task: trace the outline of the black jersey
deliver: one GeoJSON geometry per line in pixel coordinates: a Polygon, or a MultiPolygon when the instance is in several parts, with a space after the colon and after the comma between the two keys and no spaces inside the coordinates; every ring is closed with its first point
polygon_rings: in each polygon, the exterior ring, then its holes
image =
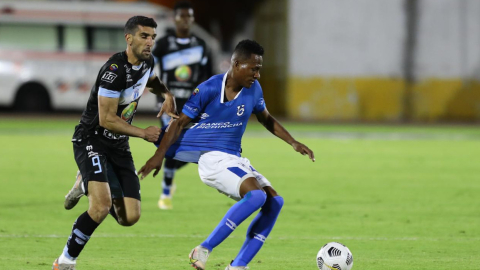
{"type": "MultiPolygon", "coordinates": [[[[205,41],[193,35],[189,38],[177,38],[174,34],[170,33],[157,41],[152,53],[160,68],[160,79],[164,82],[175,97],[178,111],[181,112],[183,106],[191,95],[195,87],[212,75],[212,70],[210,58],[205,41]]],[[[160,97],[159,102],[164,101],[160,97]]]]}
{"type": "Polygon", "coordinates": [[[98,95],[109,97],[119,98],[118,110],[116,114],[122,119],[131,124],[135,115],[137,106],[145,88],[149,78],[155,74],[153,69],[154,65],[154,61],[153,57],[137,66],[133,66],[128,62],[128,58],[125,52],[120,52],[115,54],[103,65],[98,74],[95,84],[92,88],[85,110],[83,112],[80,122],[75,131],[72,141],[80,141],[84,138],[96,135],[105,137],[113,142],[117,141],[120,142],[128,140],[128,136],[116,134],[104,128],[99,125],[98,95]]]}

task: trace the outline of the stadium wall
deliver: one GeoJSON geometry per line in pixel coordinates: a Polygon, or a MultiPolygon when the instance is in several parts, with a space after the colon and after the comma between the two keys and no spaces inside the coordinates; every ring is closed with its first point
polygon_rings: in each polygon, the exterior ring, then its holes
{"type": "Polygon", "coordinates": [[[288,71],[285,94],[286,100],[286,115],[295,119],[361,121],[400,121],[405,119],[407,109],[412,120],[425,121],[452,120],[480,120],[480,17],[476,15],[480,10],[480,1],[418,0],[418,22],[416,29],[415,57],[413,61],[413,83],[405,80],[404,62],[407,31],[406,22],[406,0],[360,0],[356,1],[340,0],[304,0],[300,1],[290,0],[288,4],[288,71]],[[406,99],[411,106],[406,107],[406,99]]]}

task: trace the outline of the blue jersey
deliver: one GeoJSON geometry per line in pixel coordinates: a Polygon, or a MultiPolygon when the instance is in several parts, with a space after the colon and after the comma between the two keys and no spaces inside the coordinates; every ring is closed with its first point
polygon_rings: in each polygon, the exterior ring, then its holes
{"type": "Polygon", "coordinates": [[[256,80],[250,88],[243,88],[233,100],[224,102],[226,74],[220,74],[212,77],[208,80],[198,86],[194,91],[184,106],[182,112],[189,117],[193,119],[189,126],[182,132],[178,139],[168,150],[165,156],[188,162],[197,162],[202,152],[209,151],[219,151],[239,156],[241,151],[241,140],[245,130],[248,121],[252,113],[257,114],[265,110],[266,106],[264,101],[263,94],[260,84],[256,80]]]}

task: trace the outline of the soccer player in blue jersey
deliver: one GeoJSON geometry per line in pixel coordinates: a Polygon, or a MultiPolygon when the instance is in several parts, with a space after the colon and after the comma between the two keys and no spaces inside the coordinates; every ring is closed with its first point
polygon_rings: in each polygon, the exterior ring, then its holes
{"type": "Polygon", "coordinates": [[[251,165],[248,159],[241,157],[241,140],[249,118],[253,112],[266,129],[292,146],[294,150],[315,160],[314,154],[308,147],[294,139],[288,132],[268,111],[265,104],[261,87],[257,80],[260,78],[264,50],[257,42],[250,40],[243,40],[236,47],[231,59],[231,66],[227,73],[214,76],[198,86],[184,106],[180,117],[169,125],[161,135],[159,147],[155,153],[138,172],[142,179],[155,169],[153,177],[159,172],[165,155],[182,161],[198,163],[199,176],[204,183],[238,201],[228,211],[222,220],[206,240],[192,250],[189,256],[191,265],[198,270],[204,270],[209,254],[223,241],[248,217],[257,210],[261,209],[248,228],[246,239],[237,256],[225,270],[246,269],[248,264],[261,248],[272,229],[283,205],[283,199],[273,188],[270,182],[251,165]]]}

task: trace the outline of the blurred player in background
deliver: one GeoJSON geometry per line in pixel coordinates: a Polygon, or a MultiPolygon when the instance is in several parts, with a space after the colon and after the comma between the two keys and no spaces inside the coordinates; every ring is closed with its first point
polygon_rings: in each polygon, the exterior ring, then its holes
{"type": "MultiPolygon", "coordinates": [[[[176,103],[180,112],[196,86],[213,75],[211,61],[206,45],[205,41],[196,36],[191,33],[191,28],[194,21],[194,11],[190,2],[186,1],[178,1],[174,7],[174,14],[175,32],[171,32],[157,41],[152,53],[160,70],[160,78],[167,86],[176,98],[176,103]]],[[[160,209],[168,210],[173,208],[172,202],[172,198],[175,188],[173,181],[176,171],[187,163],[176,160],[166,157],[164,167],[164,175],[162,183],[162,193],[159,198],[158,205],[160,209]]],[[[160,120],[162,127],[166,126],[170,120],[169,115],[163,115],[160,120]]],[[[162,106],[163,99],[158,97],[159,106],[162,106]]]]}
{"type": "Polygon", "coordinates": [[[258,120],[269,131],[292,146],[294,150],[314,160],[314,154],[308,147],[294,139],[288,132],[268,111],[264,102],[262,89],[258,81],[263,61],[264,50],[256,41],[244,40],[237,45],[232,56],[230,69],[224,74],[216,75],[198,86],[184,106],[179,119],[172,121],[162,134],[159,147],[155,153],[138,172],[142,179],[154,170],[154,177],[161,168],[164,157],[167,156],[189,162],[198,162],[198,169],[201,181],[238,202],[231,207],[218,225],[206,240],[192,250],[189,256],[191,265],[198,270],[204,270],[210,253],[232,233],[242,222],[256,211],[261,209],[248,228],[246,239],[237,256],[225,269],[234,270],[247,269],[247,266],[261,248],[275,224],[283,204],[283,199],[273,188],[270,182],[253,167],[248,159],[241,156],[241,140],[251,113],[255,114],[258,120]]]}
{"type": "Polygon", "coordinates": [[[139,137],[151,142],[157,141],[161,130],[157,127],[151,126],[144,129],[131,125],[140,99],[146,87],[149,87],[154,94],[163,95],[166,100],[160,113],[166,112],[176,118],[175,102],[173,96],[155,74],[154,69],[154,62],[151,52],[156,35],[157,24],[153,19],[141,16],[136,16],[129,19],[125,26],[125,38],[127,45],[126,51],[115,54],[106,62],[100,70],[79,124],[75,127],[75,131],[72,139],[75,159],[81,174],[77,178],[82,181],[74,186],[73,193],[87,195],[89,200],[89,209],[79,216],[73,225],[72,231],[62,253],[53,263],[52,270],[74,270],[77,258],[96,229],[109,213],[123,226],[131,226],[139,220],[141,211],[140,202],[140,186],[138,177],[136,173],[128,141],[129,136],[139,137]]]}

